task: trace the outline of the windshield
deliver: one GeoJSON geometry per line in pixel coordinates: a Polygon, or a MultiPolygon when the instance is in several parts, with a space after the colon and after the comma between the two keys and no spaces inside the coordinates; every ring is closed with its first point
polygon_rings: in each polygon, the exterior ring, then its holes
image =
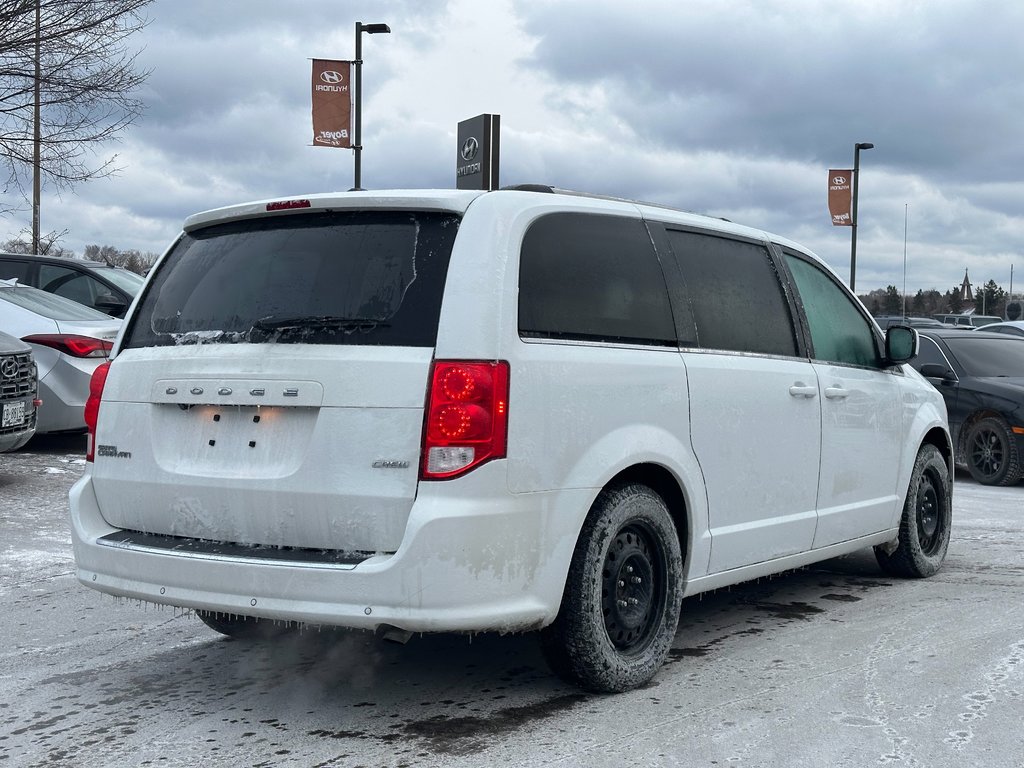
{"type": "Polygon", "coordinates": [[[962,338],[946,338],[946,344],[969,375],[977,377],[1024,377],[1024,339],[1007,336],[1003,338],[979,338],[972,333],[962,338]]]}
{"type": "Polygon", "coordinates": [[[152,277],[126,336],[125,347],[183,344],[234,343],[299,343],[431,346],[435,343],[442,291],[459,217],[449,213],[409,211],[349,211],[266,217],[216,225],[183,235],[152,277]]]}
{"type": "Polygon", "coordinates": [[[21,307],[53,320],[98,320],[111,321],[110,316],[64,297],[28,286],[20,285],[8,288],[9,284],[0,287],[0,299],[21,307]]]}
{"type": "Polygon", "coordinates": [[[144,282],[144,278],[137,274],[126,269],[110,267],[95,268],[95,272],[111,282],[133,297],[137,294],[144,282]]]}

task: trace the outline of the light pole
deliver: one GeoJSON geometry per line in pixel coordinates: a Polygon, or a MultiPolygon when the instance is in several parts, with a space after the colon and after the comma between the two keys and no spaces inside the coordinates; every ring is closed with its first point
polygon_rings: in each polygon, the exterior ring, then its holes
{"type": "Polygon", "coordinates": [[[41,195],[41,1],[37,0],[35,10],[35,22],[34,103],[33,112],[34,130],[33,153],[33,193],[32,216],[32,236],[31,253],[36,255],[40,254],[40,217],[41,195]]]}
{"type": "Polygon", "coordinates": [[[851,265],[850,290],[855,293],[856,258],[858,202],[859,168],[859,157],[861,150],[868,150],[874,148],[874,143],[855,143],[855,150],[852,189],[852,203],[851,226],[852,231],[851,242],[851,265]]]}
{"type": "Polygon", "coordinates": [[[361,96],[361,79],[362,55],[361,34],[364,32],[368,34],[391,33],[390,27],[384,23],[366,24],[356,21],[355,30],[355,50],[354,73],[355,83],[354,106],[353,146],[354,156],[354,190],[359,190],[361,186],[361,96]]]}

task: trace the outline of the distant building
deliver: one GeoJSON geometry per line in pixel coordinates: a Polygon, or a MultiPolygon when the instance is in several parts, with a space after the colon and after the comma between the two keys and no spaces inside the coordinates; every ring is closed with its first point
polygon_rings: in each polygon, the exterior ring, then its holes
{"type": "Polygon", "coordinates": [[[968,275],[968,271],[965,267],[965,276],[961,286],[961,290],[960,295],[962,300],[967,301],[973,300],[974,296],[973,290],[968,275]]]}

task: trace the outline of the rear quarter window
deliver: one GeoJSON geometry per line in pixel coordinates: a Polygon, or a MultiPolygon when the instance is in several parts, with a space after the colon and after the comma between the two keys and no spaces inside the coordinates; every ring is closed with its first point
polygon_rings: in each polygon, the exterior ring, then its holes
{"type": "Polygon", "coordinates": [[[417,211],[346,211],[259,218],[211,226],[183,235],[152,277],[126,335],[125,348],[194,343],[298,343],[432,346],[436,341],[438,318],[448,263],[459,221],[455,214],[417,211]]]}
{"type": "Polygon", "coordinates": [[[519,332],[522,337],[583,340],[654,345],[676,345],[676,337],[664,274],[647,229],[642,220],[635,218],[578,213],[556,213],[541,217],[532,224],[524,237],[521,250],[519,286],[519,332]]]}

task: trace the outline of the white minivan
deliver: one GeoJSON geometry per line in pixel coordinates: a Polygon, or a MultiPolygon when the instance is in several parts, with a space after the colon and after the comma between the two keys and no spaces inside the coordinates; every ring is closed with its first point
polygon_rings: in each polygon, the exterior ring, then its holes
{"type": "Polygon", "coordinates": [[[592,197],[533,186],[492,191],[361,191],[250,203],[197,214],[153,269],[106,364],[94,376],[87,412],[90,434],[87,470],[70,494],[79,581],[106,593],[189,609],[227,636],[265,637],[309,624],[364,628],[400,638],[414,632],[537,631],[553,670],[589,690],[620,691],[648,682],[671,650],[683,597],[870,547],[887,573],[926,577],[941,567],[950,537],[952,453],[943,398],[906,363],[917,352],[916,330],[894,326],[883,336],[861,304],[813,254],[788,240],[732,223],[633,202],[592,197]]]}

